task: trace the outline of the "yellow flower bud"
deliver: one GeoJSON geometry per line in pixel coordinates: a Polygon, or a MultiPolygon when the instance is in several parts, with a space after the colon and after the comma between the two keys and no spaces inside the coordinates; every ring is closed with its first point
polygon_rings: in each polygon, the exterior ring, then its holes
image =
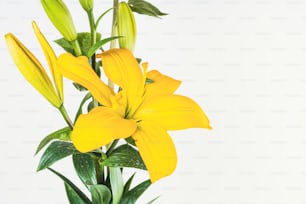
{"type": "Polygon", "coordinates": [[[129,49],[133,51],[136,41],[136,24],[133,12],[129,6],[126,2],[122,2],[119,4],[118,13],[118,36],[122,36],[119,40],[119,44],[120,48],[125,48],[129,49]]]}
{"type": "Polygon", "coordinates": [[[5,35],[5,39],[10,53],[17,67],[27,81],[40,93],[54,106],[58,108],[62,105],[62,100],[57,94],[45,70],[35,56],[12,34],[10,33],[5,35]]]}
{"type": "Polygon", "coordinates": [[[79,1],[81,5],[85,11],[90,12],[93,8],[94,3],[93,0],[79,0],[79,1]]]}
{"type": "Polygon", "coordinates": [[[66,40],[70,41],[74,41],[77,39],[77,35],[75,27],[70,13],[67,7],[62,0],[41,0],[41,3],[46,13],[53,24],[63,36],[66,40]]]}

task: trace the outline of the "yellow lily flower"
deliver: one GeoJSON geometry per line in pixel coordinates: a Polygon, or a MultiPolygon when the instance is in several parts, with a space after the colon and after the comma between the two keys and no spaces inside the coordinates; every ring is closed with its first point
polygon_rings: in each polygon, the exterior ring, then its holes
{"type": "Polygon", "coordinates": [[[188,128],[206,128],[210,129],[209,121],[205,114],[197,104],[192,100],[184,96],[174,94],[174,91],[180,86],[180,81],[171,78],[160,73],[156,70],[146,72],[147,64],[143,64],[144,72],[142,72],[140,67],[132,53],[126,49],[112,49],[101,54],[104,72],[108,78],[119,86],[122,89],[116,94],[97,76],[88,63],[87,59],[83,57],[75,57],[68,53],[60,56],[58,60],[58,67],[64,76],[86,87],[103,106],[96,107],[87,114],[83,114],[78,118],[71,136],[72,141],[78,150],[82,152],[88,152],[105,145],[116,139],[132,137],[135,141],[141,155],[150,175],[151,182],[154,182],[161,178],[171,174],[176,167],[177,159],[175,147],[171,138],[168,134],[166,130],[178,130],[188,128]],[[153,83],[146,85],[146,78],[152,79],[153,83]]]}
{"type": "Polygon", "coordinates": [[[5,35],[6,42],[10,53],[15,63],[19,70],[27,81],[40,93],[54,106],[58,108],[62,105],[63,97],[63,92],[62,77],[55,68],[56,57],[54,52],[50,46],[46,39],[40,31],[35,22],[33,22],[33,28],[35,32],[37,38],[43,49],[52,73],[55,83],[58,92],[56,92],[48,75],[43,67],[37,58],[11,33],[5,35]]]}

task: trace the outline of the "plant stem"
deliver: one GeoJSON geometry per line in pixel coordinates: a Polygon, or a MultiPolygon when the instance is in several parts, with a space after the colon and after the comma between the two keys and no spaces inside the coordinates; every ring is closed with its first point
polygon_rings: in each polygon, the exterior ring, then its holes
{"type": "MultiPolygon", "coordinates": [[[[89,21],[91,36],[91,46],[93,46],[96,42],[96,30],[95,21],[93,13],[93,11],[91,10],[87,12],[88,17],[89,21]]],[[[98,74],[98,71],[99,67],[96,67],[96,56],[94,53],[91,59],[91,65],[93,70],[98,74]]],[[[92,96],[94,108],[95,107],[99,106],[98,105],[98,103],[92,96]]]]}
{"type": "MultiPolygon", "coordinates": [[[[95,22],[92,10],[88,12],[87,13],[88,17],[90,26],[91,36],[91,46],[93,46],[96,42],[96,31],[95,22]]],[[[92,60],[92,66],[93,70],[97,73],[96,66],[96,58],[95,53],[92,57],[91,62],[92,60]]]]}
{"type": "MultiPolygon", "coordinates": [[[[113,11],[112,28],[111,37],[113,37],[117,35],[118,18],[118,6],[119,2],[118,0],[114,0],[113,3],[113,11]]],[[[112,49],[116,47],[116,40],[112,40],[111,42],[110,49],[112,49]]],[[[112,89],[114,89],[114,85],[112,81],[110,80],[108,80],[108,86],[112,89]]]]}
{"type": "Polygon", "coordinates": [[[61,105],[59,108],[59,110],[66,122],[72,131],[73,127],[73,124],[64,106],[65,105],[61,105]]]}
{"type": "Polygon", "coordinates": [[[82,54],[82,53],[78,40],[74,40],[76,41],[72,41],[71,43],[74,49],[75,53],[77,56],[81,56],[82,54]]]}

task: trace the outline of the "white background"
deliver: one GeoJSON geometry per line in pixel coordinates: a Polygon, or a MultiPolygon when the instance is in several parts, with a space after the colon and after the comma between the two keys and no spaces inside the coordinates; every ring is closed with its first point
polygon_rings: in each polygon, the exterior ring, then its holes
{"type": "MultiPolygon", "coordinates": [[[[138,201],[142,204],[158,195],[162,195],[156,203],[169,204],[256,204],[306,204],[306,42],[306,0],[193,0],[189,1],[155,0],[154,4],[171,15],[158,19],[137,15],[138,31],[138,41],[135,54],[150,63],[150,68],[155,68],[184,82],[178,92],[194,99],[201,105],[209,117],[214,130],[210,131],[199,129],[171,132],[177,148],[179,162],[174,174],[154,184],[138,201]]],[[[68,203],[62,182],[48,171],[35,173],[39,157],[33,156],[38,143],[47,134],[66,125],[58,112],[26,82],[13,64],[3,38],[0,42],[0,85],[1,89],[0,120],[0,204],[61,204],[68,203]]],[[[50,41],[60,37],[45,15],[39,1],[0,0],[0,32],[1,36],[8,32],[12,32],[33,51],[45,66],[45,60],[31,28],[31,21],[35,20],[50,41]]],[[[82,94],[77,93],[72,87],[70,81],[65,80],[65,103],[70,114],[74,115],[82,94]]],[[[85,14],[76,0],[67,0],[76,24],[78,31],[87,31],[88,27],[85,14]]],[[[69,158],[54,166],[74,181],[78,180],[73,171],[69,158]]],[[[110,7],[111,0],[96,0],[96,15],[110,7]]],[[[99,30],[105,37],[109,36],[109,14],[99,30]]],[[[148,178],[146,173],[139,173],[138,181],[148,178]]],[[[59,55],[62,51],[57,45],[51,44],[59,55]]]]}

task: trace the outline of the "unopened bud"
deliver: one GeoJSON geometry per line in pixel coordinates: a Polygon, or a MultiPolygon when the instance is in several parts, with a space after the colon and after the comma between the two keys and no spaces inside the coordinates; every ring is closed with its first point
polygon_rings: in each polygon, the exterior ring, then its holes
{"type": "Polygon", "coordinates": [[[88,12],[92,11],[94,3],[93,0],[79,0],[80,3],[84,10],[88,12]]]}
{"type": "Polygon", "coordinates": [[[126,2],[122,2],[119,4],[118,13],[118,35],[123,36],[119,38],[119,44],[120,48],[125,48],[129,49],[133,51],[136,41],[136,24],[133,12],[129,6],[126,2]]]}
{"type": "Polygon", "coordinates": [[[46,13],[53,24],[66,40],[70,41],[74,41],[77,39],[77,35],[75,27],[70,13],[67,7],[62,0],[41,0],[41,3],[46,13]]]}

